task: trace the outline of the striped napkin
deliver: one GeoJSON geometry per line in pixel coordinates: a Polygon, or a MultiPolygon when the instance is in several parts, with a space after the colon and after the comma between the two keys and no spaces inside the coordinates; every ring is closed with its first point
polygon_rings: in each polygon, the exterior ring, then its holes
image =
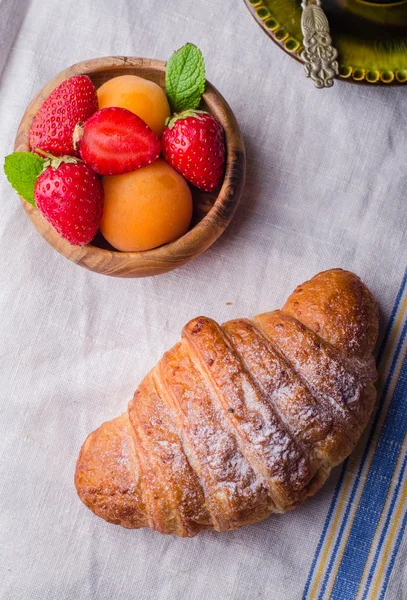
{"type": "MultiPolygon", "coordinates": [[[[403,538],[407,522],[407,342],[407,274],[406,270],[377,355],[379,378],[377,384],[379,402],[365,440],[345,462],[341,470],[328,510],[304,589],[303,599],[355,599],[359,600],[384,599],[403,538]]],[[[405,598],[406,590],[396,585],[392,598],[405,598]]]]}

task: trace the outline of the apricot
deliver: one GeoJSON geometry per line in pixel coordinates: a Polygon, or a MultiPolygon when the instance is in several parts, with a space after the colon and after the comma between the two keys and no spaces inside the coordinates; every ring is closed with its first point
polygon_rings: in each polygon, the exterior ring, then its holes
{"type": "Polygon", "coordinates": [[[141,251],[151,249],[175,240],[182,236],[188,229],[192,216],[192,197],[191,192],[184,178],[162,159],[158,159],[148,166],[126,174],[103,177],[104,197],[104,206],[100,229],[106,240],[115,248],[122,251],[141,251]]]}
{"type": "Polygon", "coordinates": [[[134,75],[123,75],[111,79],[105,82],[97,91],[99,107],[101,109],[107,107],[120,107],[128,109],[143,119],[158,136],[162,135],[165,125],[165,121],[171,114],[169,104],[165,93],[160,86],[153,82],[134,75]]]}

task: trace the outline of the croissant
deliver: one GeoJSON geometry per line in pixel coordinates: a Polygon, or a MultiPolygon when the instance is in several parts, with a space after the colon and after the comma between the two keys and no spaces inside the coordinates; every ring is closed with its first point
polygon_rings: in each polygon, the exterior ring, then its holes
{"type": "Polygon", "coordinates": [[[191,537],[204,530],[232,530],[262,520],[272,513],[283,513],[299,505],[322,486],[332,469],[349,455],[364,430],[375,401],[376,393],[373,383],[377,375],[372,354],[378,334],[378,309],[372,294],[356,275],[338,268],[319,274],[296,289],[282,309],[258,315],[253,320],[236,319],[219,326],[213,319],[196,317],[183,328],[181,341],[168,351],[144,379],[129,404],[127,412],[104,424],[88,436],[80,452],[76,468],[75,483],[80,498],[94,513],[109,522],[128,528],[150,527],[163,533],[191,537]]]}

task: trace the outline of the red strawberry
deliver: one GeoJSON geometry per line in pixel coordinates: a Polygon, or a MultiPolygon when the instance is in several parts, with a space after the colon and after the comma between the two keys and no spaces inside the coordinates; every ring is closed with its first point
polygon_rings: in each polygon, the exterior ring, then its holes
{"type": "Polygon", "coordinates": [[[69,78],[60,84],[43,103],[32,123],[29,136],[31,150],[38,148],[57,156],[69,154],[76,155],[72,139],[74,128],[78,122],[87,120],[98,108],[97,94],[94,85],[86,74],[69,78]]]}
{"type": "Polygon", "coordinates": [[[35,184],[34,197],[37,208],[63,238],[73,245],[83,245],[89,243],[96,234],[102,216],[103,202],[103,188],[100,179],[88,166],[69,157],[65,157],[59,160],[51,161],[51,166],[47,167],[39,176],[35,184]],[[67,158],[70,162],[60,162],[67,158]]]}
{"type": "Polygon", "coordinates": [[[225,162],[225,145],[223,128],[209,113],[198,111],[186,111],[175,116],[165,129],[161,139],[162,145],[162,154],[165,160],[188,180],[198,188],[208,192],[212,191],[220,185],[224,174],[225,162]]]}
{"type": "Polygon", "coordinates": [[[81,158],[95,171],[101,175],[117,175],[129,172],[148,165],[159,157],[160,151],[160,141],[158,137],[142,119],[127,109],[115,107],[109,107],[100,110],[94,114],[83,124],[78,125],[74,134],[74,141],[77,145],[81,158]]]}

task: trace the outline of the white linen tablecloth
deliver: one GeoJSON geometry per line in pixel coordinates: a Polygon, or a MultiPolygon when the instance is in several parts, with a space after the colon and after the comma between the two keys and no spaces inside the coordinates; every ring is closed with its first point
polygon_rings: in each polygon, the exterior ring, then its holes
{"type": "Polygon", "coordinates": [[[229,229],[204,255],[172,273],[148,279],[119,280],[91,273],[69,262],[45,243],[27,219],[18,199],[1,172],[0,267],[0,599],[4,600],[262,600],[294,600],[318,598],[363,598],[407,599],[405,520],[406,497],[403,401],[406,397],[404,272],[407,264],[406,88],[361,87],[340,82],[330,90],[319,91],[303,76],[301,66],[275,47],[261,31],[239,0],[0,0],[0,156],[11,153],[18,123],[30,99],[55,73],[85,58],[119,54],[165,59],[188,40],[198,45],[205,55],[208,79],[220,89],[237,116],[247,145],[247,183],[241,206],[229,229]],[[79,448],[89,432],[124,410],[139,381],[174,342],[186,320],[202,313],[220,321],[278,308],[295,286],[319,271],[336,266],[353,270],[368,284],[379,302],[382,320],[381,400],[374,427],[345,469],[338,468],[321,492],[296,511],[229,534],[207,533],[188,541],[147,530],[126,531],[96,518],[78,499],[72,480],[79,448]]]}

